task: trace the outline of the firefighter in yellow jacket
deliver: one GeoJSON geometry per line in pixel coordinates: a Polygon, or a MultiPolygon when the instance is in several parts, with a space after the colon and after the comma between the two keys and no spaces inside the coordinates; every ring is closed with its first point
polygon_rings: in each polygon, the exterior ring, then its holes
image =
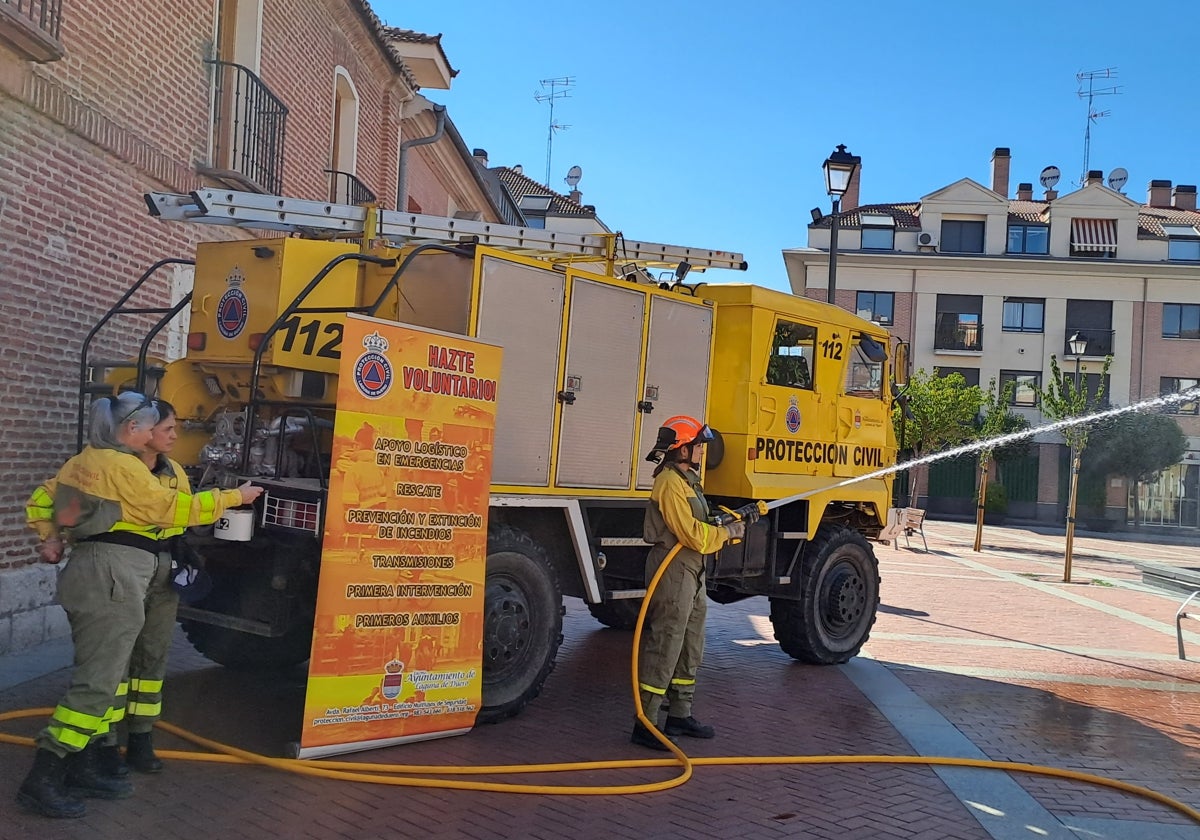
{"type": "Polygon", "coordinates": [[[75,652],[73,681],[38,738],[34,765],[18,791],[18,802],[31,810],[52,817],[80,817],[86,812],[80,796],[114,799],[130,796],[133,786],[126,780],[101,773],[98,746],[120,714],[115,698],[126,673],[135,641],[145,625],[145,596],[163,561],[158,538],[163,530],[214,523],[227,508],[250,503],[263,491],[247,483],[235,490],[215,490],[191,494],[163,486],[140,458],[159,419],[156,403],[137,393],[98,400],[91,411],[90,446],[67,462],[53,480],[53,520],[36,527],[45,539],[40,550],[44,560],[55,563],[62,555],[60,535],[74,545],[71,559],[59,580],[58,595],[70,623],[75,652]]]}
{"type": "MultiPolygon", "coordinates": [[[[647,555],[646,580],[648,585],[671,549],[677,544],[683,544],[660,580],[648,607],[639,653],[639,683],[642,706],[648,720],[655,722],[662,706],[667,707],[666,735],[714,738],[714,727],[700,723],[691,715],[696,676],[703,654],[706,609],[705,556],[718,550],[731,539],[741,539],[746,523],[738,521],[724,527],[709,524],[711,512],[700,485],[699,469],[704,444],[714,438],[710,428],[693,418],[681,415],[669,418],[659,430],[657,442],[646,460],[659,462],[644,522],[644,539],[652,545],[647,555]]],[[[667,749],[637,720],[630,739],[636,744],[659,750],[667,749]]]]}

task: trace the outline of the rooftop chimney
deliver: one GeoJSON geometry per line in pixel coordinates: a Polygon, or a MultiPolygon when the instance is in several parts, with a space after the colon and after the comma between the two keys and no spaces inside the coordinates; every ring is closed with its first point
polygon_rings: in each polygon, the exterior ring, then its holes
{"type": "Polygon", "coordinates": [[[1173,206],[1177,209],[1191,211],[1195,211],[1197,207],[1197,189],[1195,185],[1177,185],[1174,190],[1173,206]]]}
{"type": "Polygon", "coordinates": [[[1089,170],[1086,175],[1085,186],[1090,186],[1096,184],[1103,185],[1103,172],[1100,170],[1089,170]]]}
{"type": "Polygon", "coordinates": [[[840,212],[845,212],[855,209],[859,206],[860,196],[860,179],[862,168],[861,162],[855,169],[849,182],[845,193],[842,198],[840,205],[840,212]]]}
{"type": "Polygon", "coordinates": [[[1019,183],[1017,189],[1017,200],[1029,201],[1033,200],[1032,197],[1033,188],[1031,183],[1019,183]]]}
{"type": "Polygon", "coordinates": [[[482,167],[487,168],[489,163],[488,158],[488,154],[486,150],[481,148],[476,148],[471,151],[474,158],[482,167]]]}
{"type": "Polygon", "coordinates": [[[1044,197],[1044,201],[1051,202],[1057,198],[1058,194],[1057,190],[1050,189],[1046,189],[1044,197]]]}
{"type": "Polygon", "coordinates": [[[1009,178],[1011,158],[1009,148],[999,147],[994,149],[992,160],[992,190],[1006,198],[1008,197],[1009,178]]]}
{"type": "Polygon", "coordinates": [[[573,202],[577,204],[581,204],[582,192],[576,189],[572,189],[568,195],[568,198],[573,202]]]}
{"type": "Polygon", "coordinates": [[[1150,180],[1148,187],[1147,205],[1154,207],[1167,207],[1171,206],[1171,192],[1172,182],[1169,180],[1150,180]]]}

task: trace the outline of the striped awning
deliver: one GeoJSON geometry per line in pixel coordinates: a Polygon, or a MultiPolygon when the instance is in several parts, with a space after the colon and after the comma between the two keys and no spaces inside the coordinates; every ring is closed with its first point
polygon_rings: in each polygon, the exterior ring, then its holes
{"type": "Polygon", "coordinates": [[[1112,219],[1094,219],[1074,218],[1072,222],[1072,248],[1077,251],[1096,252],[1115,252],[1117,247],[1116,221],[1112,219]]]}

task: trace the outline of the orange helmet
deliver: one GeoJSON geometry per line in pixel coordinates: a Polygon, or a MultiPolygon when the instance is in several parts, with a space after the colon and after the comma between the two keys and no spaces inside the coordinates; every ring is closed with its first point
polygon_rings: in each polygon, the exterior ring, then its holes
{"type": "Polygon", "coordinates": [[[714,440],[714,434],[708,426],[689,416],[677,415],[666,420],[659,430],[655,446],[647,456],[646,461],[661,461],[665,453],[690,444],[703,444],[714,440]]]}

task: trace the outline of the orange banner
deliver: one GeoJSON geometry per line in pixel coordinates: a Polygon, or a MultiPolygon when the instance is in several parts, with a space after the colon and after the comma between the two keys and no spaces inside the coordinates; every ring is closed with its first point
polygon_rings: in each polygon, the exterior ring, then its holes
{"type": "Polygon", "coordinates": [[[318,596],[300,753],[302,759],[468,732],[480,707],[484,591],[489,495],[496,399],[501,363],[500,348],[460,336],[429,331],[350,314],[345,325],[318,596]]]}

